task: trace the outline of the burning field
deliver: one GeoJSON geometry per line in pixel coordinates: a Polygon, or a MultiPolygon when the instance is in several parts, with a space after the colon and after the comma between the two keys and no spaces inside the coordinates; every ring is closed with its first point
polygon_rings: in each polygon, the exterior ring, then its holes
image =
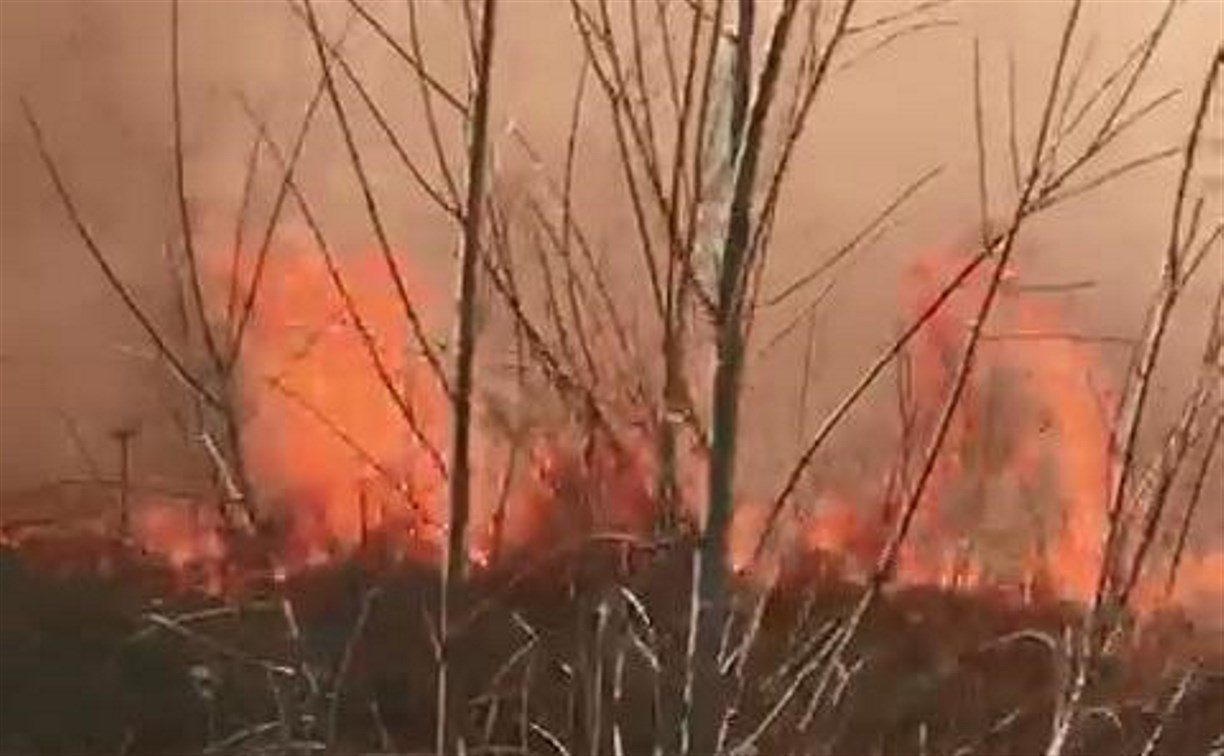
{"type": "MultiPolygon", "coordinates": [[[[1224,331],[1219,180],[1223,53],[1217,32],[1209,56],[1167,92],[1150,82],[1187,8],[1160,5],[1116,60],[1092,62],[1100,19],[1076,0],[1043,25],[1031,91],[1016,99],[1014,59],[990,46],[993,21],[951,3],[625,2],[390,4],[293,2],[277,9],[310,86],[284,128],[243,92],[236,99],[249,143],[233,218],[189,188],[200,167],[184,112],[185,42],[225,14],[169,0],[170,227],[153,286],[91,220],[40,89],[15,102],[35,183],[91,266],[86,274],[129,321],[121,338],[146,366],[120,390],[124,421],[102,428],[57,406],[46,412],[83,470],[0,490],[0,753],[748,755],[787,754],[1224,754],[1224,533],[1221,528],[1224,331]],[[976,204],[973,234],[957,242],[907,238],[901,219],[952,171],[936,165],[882,199],[855,198],[849,232],[816,251],[801,226],[815,158],[803,141],[872,62],[935,30],[953,30],[970,53],[964,187],[976,204]],[[1110,264],[1153,271],[1137,296],[1117,294],[1124,329],[1099,335],[1100,280],[1056,278],[1033,257],[1071,248],[1042,224],[1130,181],[1165,210],[1142,216],[1150,248],[1110,264]],[[521,99],[499,56],[519,62],[534,23],[568,36],[575,70],[562,104],[521,99]],[[514,109],[535,107],[562,123],[558,145],[538,146],[514,109]],[[1144,119],[1165,117],[1175,146],[1151,152],[1144,119]],[[886,236],[897,261],[854,283],[886,236]],[[390,104],[389,77],[416,99],[412,114],[390,104]],[[864,314],[889,321],[865,337],[864,314]]],[[[3,359],[24,359],[9,329],[3,359]]]]}

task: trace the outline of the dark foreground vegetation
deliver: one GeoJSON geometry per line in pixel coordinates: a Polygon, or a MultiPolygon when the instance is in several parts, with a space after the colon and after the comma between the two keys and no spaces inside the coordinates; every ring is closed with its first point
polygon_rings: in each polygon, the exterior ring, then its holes
{"type": "MultiPolygon", "coordinates": [[[[386,566],[370,551],[226,601],[172,588],[179,577],[162,567],[114,547],[109,578],[95,570],[50,572],[23,548],[0,550],[0,677],[5,681],[0,754],[353,753],[428,753],[434,736],[435,666],[429,606],[436,606],[437,578],[434,569],[386,566]]],[[[1038,754],[1047,740],[1064,666],[1061,635],[1077,619],[1073,607],[1003,589],[960,591],[910,586],[890,592],[861,636],[860,650],[837,673],[831,706],[810,707],[818,677],[807,672],[816,650],[861,589],[819,564],[785,575],[765,597],[745,585],[735,592],[736,620],[724,643],[725,668],[741,694],[725,742],[751,744],[743,753],[914,754],[1038,754]],[[753,634],[755,641],[742,661],[735,649],[753,634]],[[750,736],[762,721],[773,721],[758,739],[750,736]]],[[[457,637],[456,671],[473,693],[464,726],[471,753],[650,753],[674,750],[686,622],[689,567],[684,546],[644,550],[626,544],[586,543],[472,579],[457,637]]],[[[1219,749],[1224,710],[1224,652],[1218,639],[1181,616],[1166,613],[1131,629],[1100,668],[1087,722],[1069,749],[1078,754],[1205,754],[1219,749]]]]}

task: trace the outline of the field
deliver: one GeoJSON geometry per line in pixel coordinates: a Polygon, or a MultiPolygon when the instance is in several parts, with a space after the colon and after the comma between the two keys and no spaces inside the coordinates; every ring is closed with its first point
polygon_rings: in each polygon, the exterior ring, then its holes
{"type": "Polygon", "coordinates": [[[1224,755],[1224,288],[1221,162],[1224,157],[1224,17],[1214,2],[976,4],[951,0],[416,0],[206,4],[165,0],[137,13],[124,3],[5,7],[4,232],[0,544],[0,754],[741,756],[1224,755]]]}

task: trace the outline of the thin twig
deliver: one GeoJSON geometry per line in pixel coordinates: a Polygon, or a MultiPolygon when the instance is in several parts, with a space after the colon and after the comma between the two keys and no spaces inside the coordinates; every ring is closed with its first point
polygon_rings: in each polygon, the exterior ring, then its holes
{"type": "MultiPolygon", "coordinates": [[[[972,327],[916,478],[891,535],[879,557],[866,589],[852,612],[831,639],[827,658],[835,662],[840,660],[869,612],[874,606],[885,584],[892,579],[905,543],[944,445],[952,420],[959,408],[973,365],[983,328],[992,310],[1025,216],[1024,212],[1038,188],[1044,146],[1051,130],[1054,107],[1063,77],[1067,54],[1079,17],[1081,1],[1075,0],[1064,26],[1057,59],[1049,86],[1031,166],[1008,229],[1001,238],[996,262],[972,323],[972,327]]],[[[821,696],[836,666],[826,663],[817,688],[821,696]]]]}
{"type": "MultiPolygon", "coordinates": [[[[430,84],[423,66],[414,67],[418,84],[424,119],[439,172],[442,177],[449,199],[449,204],[458,208],[459,192],[442,140],[436,111],[434,107],[430,84]]],[[[422,59],[422,50],[416,13],[416,0],[408,0],[409,40],[417,60],[422,59]]],[[[466,12],[467,4],[465,0],[462,3],[466,12]]]]}
{"type": "Polygon", "coordinates": [[[358,0],[347,0],[350,5],[357,13],[391,48],[429,87],[432,91],[438,95],[456,111],[466,118],[467,114],[467,106],[427,71],[421,61],[402,46],[390,33],[382,23],[365,9],[358,0]]]}
{"type": "Polygon", "coordinates": [[[992,254],[1001,241],[1001,236],[991,247],[981,250],[960,269],[901,335],[890,344],[864,373],[858,382],[826,417],[789,473],[778,493],[774,496],[769,513],[754,550],[753,563],[757,562],[764,553],[782,509],[796,488],[804,472],[826,440],[868,389],[925,325],[932,318],[939,312],[947,301],[992,254]]]}
{"type": "Polygon", "coordinates": [[[852,237],[832,254],[826,257],[814,268],[801,276],[782,290],[765,301],[764,305],[768,307],[776,306],[822,275],[859,247],[861,243],[889,220],[901,207],[927,184],[939,176],[943,170],[943,165],[928,171],[902,189],[895,198],[878,213],[852,237]]]}
{"type": "MultiPolygon", "coordinates": [[[[289,187],[316,111],[325,91],[324,81],[320,77],[297,130],[288,159],[282,161],[282,172],[281,179],[255,260],[250,281],[240,309],[227,363],[230,370],[234,370],[239,363],[245,340],[246,331],[253,316],[258,294],[261,289],[264,272],[285,203],[289,195],[289,187]]],[[[240,95],[238,101],[247,117],[256,124],[257,138],[271,144],[271,137],[246,98],[240,95]]]]}
{"type": "Polygon", "coordinates": [[[973,74],[975,142],[977,149],[977,172],[979,215],[979,230],[981,243],[985,246],[989,242],[990,206],[988,184],[989,175],[985,142],[985,130],[982,97],[980,41],[975,37],[973,47],[973,74]]]}
{"type": "MultiPolygon", "coordinates": [[[[448,476],[447,467],[440,453],[421,428],[414,409],[401,394],[383,358],[373,333],[357,308],[355,300],[344,279],[313,211],[291,174],[286,173],[289,188],[315,241],[315,247],[325,265],[329,278],[341,300],[348,318],[359,336],[379,380],[415,438],[426,452],[438,473],[444,479],[448,476]]],[[[285,165],[284,158],[275,142],[267,140],[268,148],[278,164],[285,165]]],[[[252,112],[247,115],[252,118],[263,129],[262,124],[252,112]]]]}
{"type": "Polygon", "coordinates": [[[117,274],[85,224],[46,145],[42,130],[28,102],[23,98],[21,104],[25,118],[34,136],[41,159],[64,209],[77,234],[91,256],[99,266],[109,285],[120,298],[128,311],[137,321],[162,358],[168,363],[176,376],[198,396],[213,408],[224,411],[225,404],[194,375],[187,368],[181,359],[163,338],[158,329],[137,302],[117,274]]]}
{"type": "Polygon", "coordinates": [[[363,597],[358,615],[345,646],[339,667],[331,690],[326,725],[326,743],[333,748],[337,742],[339,719],[342,696],[357,649],[365,633],[374,605],[381,593],[378,588],[367,591],[363,597]]]}
{"type": "Polygon", "coordinates": [[[439,384],[448,396],[451,390],[445,371],[433,346],[425,332],[421,319],[413,303],[394,257],[391,247],[366,170],[352,132],[346,111],[341,101],[332,76],[321,33],[311,0],[304,0],[312,38],[325,87],[341,131],[350,162],[361,189],[365,209],[399,302],[409,322],[413,335],[439,384]]]}
{"type": "Polygon", "coordinates": [[[1175,587],[1178,573],[1186,548],[1193,521],[1199,505],[1211,465],[1221,447],[1221,434],[1224,429],[1224,412],[1218,412],[1211,430],[1207,436],[1206,449],[1196,471],[1193,484],[1179,528],[1167,575],[1165,586],[1166,596],[1171,595],[1175,587]]]}
{"type": "Polygon", "coordinates": [[[182,132],[180,69],[180,41],[179,0],[171,0],[170,24],[172,117],[174,141],[175,184],[178,213],[184,251],[188,262],[188,277],[196,316],[207,354],[211,360],[215,372],[219,377],[226,372],[226,363],[212,331],[206,309],[189,210],[188,211],[182,132]]]}
{"type": "MultiPolygon", "coordinates": [[[[416,185],[429,199],[449,216],[458,219],[460,211],[451,199],[444,198],[439,189],[432,185],[421,170],[410,156],[382,110],[374,100],[368,89],[353,69],[337,45],[323,39],[324,46],[363,102],[390,145],[416,185]]],[[[309,27],[309,20],[306,13],[297,4],[290,6],[296,15],[309,27]]]]}
{"type": "Polygon", "coordinates": [[[232,338],[240,277],[246,220],[252,198],[262,140],[257,133],[252,141],[247,157],[239,207],[234,229],[234,236],[232,244],[229,285],[226,306],[226,321],[227,335],[232,338]]]}

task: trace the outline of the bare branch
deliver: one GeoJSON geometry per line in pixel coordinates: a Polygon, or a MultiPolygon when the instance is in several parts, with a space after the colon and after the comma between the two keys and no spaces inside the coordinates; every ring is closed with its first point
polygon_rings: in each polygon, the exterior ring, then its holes
{"type": "Polygon", "coordinates": [[[226,365],[211,328],[200,280],[200,273],[187,201],[182,134],[180,71],[180,43],[179,0],[172,0],[170,24],[172,117],[174,140],[175,187],[180,226],[183,238],[184,251],[188,262],[188,276],[196,315],[207,353],[218,377],[226,372],[226,365]]]}
{"type": "Polygon", "coordinates": [[[922,14],[950,4],[951,0],[924,0],[902,10],[864,23],[848,26],[846,30],[847,35],[853,36],[877,29],[884,26],[909,19],[913,16],[922,14]]]}
{"type": "Polygon", "coordinates": [[[387,43],[400,59],[404,61],[428,86],[434,92],[456,111],[466,118],[467,114],[467,109],[462,100],[452,93],[426,70],[422,62],[414,55],[408,52],[390,33],[382,23],[365,9],[358,0],[347,0],[350,5],[365,22],[387,43]]]}
{"type": "Polygon", "coordinates": [[[1178,529],[1176,541],[1169,566],[1165,587],[1166,596],[1172,594],[1194,520],[1211,466],[1222,445],[1221,438],[1224,427],[1224,412],[1217,412],[1215,420],[1207,436],[1206,448],[1195,474],[1190,495],[1178,529]]]}
{"type": "Polygon", "coordinates": [[[856,55],[846,60],[838,66],[837,71],[843,72],[861,63],[872,55],[881,51],[896,43],[913,35],[930,29],[959,27],[959,22],[949,19],[930,19],[911,24],[892,32],[882,39],[856,55]]]}
{"type": "Polygon", "coordinates": [[[322,41],[322,35],[310,0],[304,0],[317,59],[322,72],[324,84],[341,130],[348,155],[361,190],[367,214],[397,296],[411,327],[415,339],[439,384],[448,395],[452,392],[445,371],[435,350],[426,333],[397,264],[363,163],[349,124],[347,115],[336,89],[322,41]]]}
{"type": "Polygon", "coordinates": [[[283,378],[272,376],[265,381],[268,386],[298,406],[358,457],[361,461],[397,490],[403,490],[403,481],[382,463],[347,431],[300,392],[287,384],[283,378]]]}
{"type": "Polygon", "coordinates": [[[42,131],[27,101],[22,98],[21,103],[24,116],[34,136],[41,159],[64,209],[77,234],[91,256],[99,266],[110,287],[120,298],[128,311],[137,321],[162,358],[167,362],[175,375],[198,396],[215,409],[224,410],[224,403],[187,369],[182,360],[163,338],[158,329],[137,302],[118,276],[85,224],[46,145],[42,131]]]}
{"type": "Polygon", "coordinates": [[[979,214],[979,232],[982,245],[986,246],[989,242],[990,231],[989,227],[990,209],[988,186],[989,176],[985,143],[985,130],[982,97],[980,46],[979,40],[975,36],[973,48],[973,76],[975,141],[977,149],[977,171],[979,214]]]}
{"type": "MultiPolygon", "coordinates": [[[[433,186],[416,163],[410,156],[382,110],[374,100],[368,89],[353,69],[338,46],[323,38],[323,43],[332,60],[338,65],[352,87],[356,91],[402,164],[409,173],[413,181],[424,194],[449,216],[458,220],[460,212],[454,201],[443,197],[439,189],[433,186]]],[[[309,32],[309,18],[299,5],[291,5],[293,11],[306,25],[309,32]]]]}
{"type": "Polygon", "coordinates": [[[1015,59],[1013,51],[1009,49],[1007,61],[1007,89],[1008,111],[1008,147],[1014,188],[1019,191],[1021,184],[1021,175],[1018,140],[1016,80],[1015,59]]]}
{"type": "MultiPolygon", "coordinates": [[[[284,168],[288,190],[293,196],[314,239],[316,248],[324,264],[330,280],[342,302],[346,315],[356,331],[379,380],[416,439],[426,451],[435,468],[443,479],[447,477],[447,469],[440,453],[421,428],[413,408],[396,387],[395,381],[385,363],[373,333],[358,310],[353,296],[343,278],[332,252],[312,209],[288,169],[284,168]]],[[[265,139],[268,149],[278,164],[285,166],[285,159],[276,143],[270,139],[265,139]]],[[[262,134],[267,134],[264,125],[253,112],[248,111],[248,115],[262,134]]]]}
{"type": "MultiPolygon", "coordinates": [[[[255,260],[250,282],[242,303],[227,365],[231,371],[238,365],[245,339],[246,330],[253,315],[258,294],[260,290],[267,261],[289,190],[293,174],[304,147],[306,138],[325,89],[323,80],[320,78],[299,125],[288,159],[282,162],[282,176],[255,260]]],[[[256,126],[258,138],[272,145],[271,138],[254,110],[243,96],[239,95],[239,103],[248,119],[256,126]]]]}
{"type": "Polygon", "coordinates": [[[235,224],[228,290],[226,304],[226,322],[227,333],[232,339],[235,320],[243,250],[245,227],[253,192],[262,140],[257,133],[252,142],[247,158],[239,208],[235,224]]]}
{"type": "Polygon", "coordinates": [[[962,266],[957,273],[941,290],[909,326],[875,361],[864,373],[856,385],[825,418],[791,470],[778,493],[774,496],[769,513],[754,550],[753,565],[763,555],[782,509],[800,481],[803,473],[827,439],[875,381],[928,321],[936,315],[947,301],[991,255],[1001,243],[1001,237],[990,247],[982,250],[962,266]]]}
{"type": "Polygon", "coordinates": [[[781,291],[765,301],[765,306],[776,306],[822,275],[841,261],[884,224],[910,199],[915,195],[927,184],[939,176],[944,168],[940,166],[929,171],[903,188],[899,194],[852,237],[832,254],[820,262],[815,268],[801,276],[781,291]]]}
{"type": "MultiPolygon", "coordinates": [[[[436,112],[434,108],[429,82],[422,67],[416,69],[418,85],[424,118],[431,145],[433,149],[438,170],[442,177],[449,197],[449,204],[458,208],[459,192],[442,140],[436,112]]],[[[418,22],[416,14],[416,0],[408,0],[409,34],[410,43],[417,59],[421,59],[423,54],[419,35],[418,22]]],[[[462,4],[466,14],[468,8],[467,1],[463,0],[462,4]]],[[[469,35],[475,32],[468,23],[469,35]]]]}

